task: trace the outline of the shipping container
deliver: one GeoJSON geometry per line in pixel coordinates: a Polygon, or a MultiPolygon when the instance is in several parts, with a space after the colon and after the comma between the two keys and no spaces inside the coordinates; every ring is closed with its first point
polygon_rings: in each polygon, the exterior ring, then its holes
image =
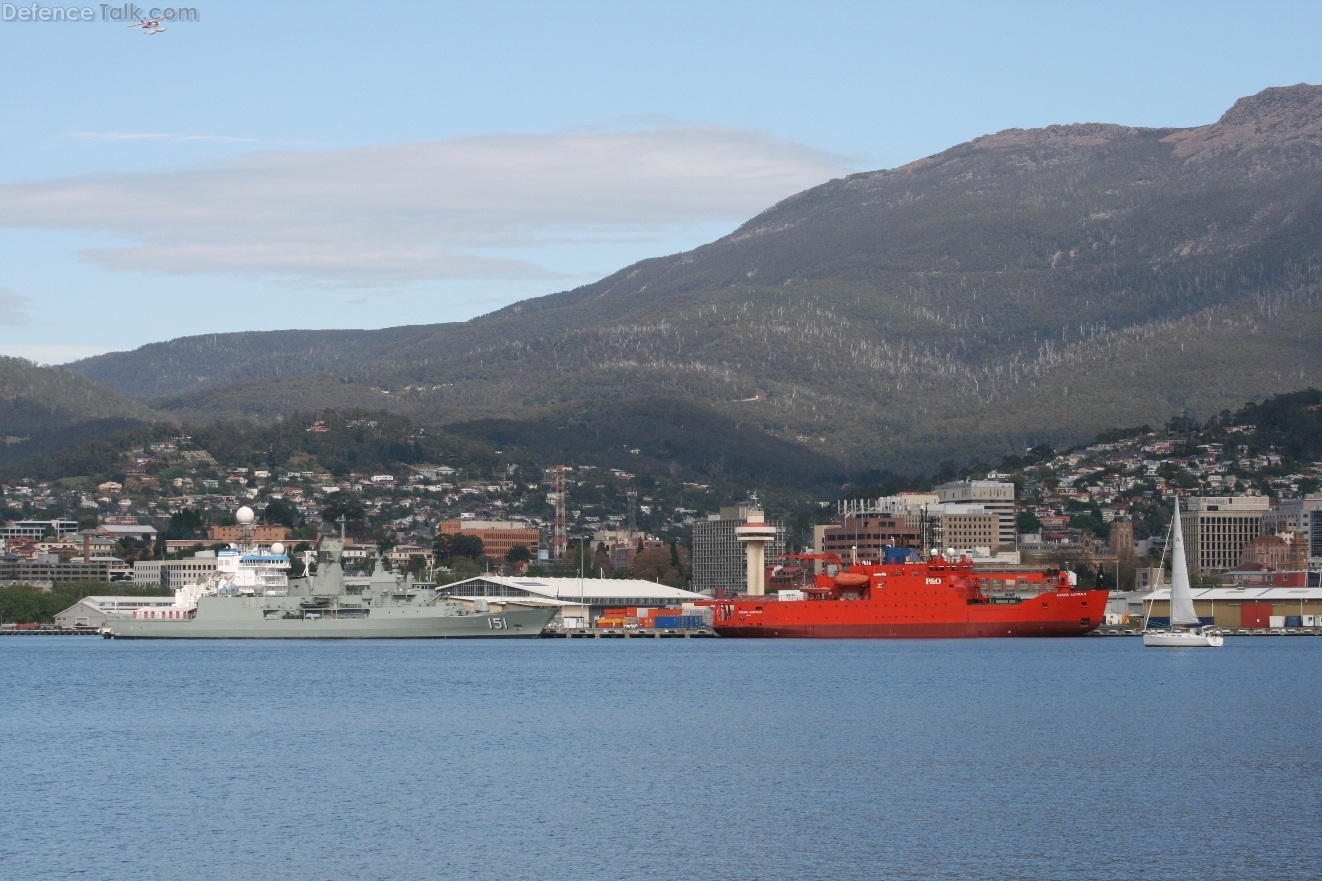
{"type": "Polygon", "coordinates": [[[702,616],[694,615],[676,615],[672,616],[658,616],[655,620],[655,626],[659,629],[695,629],[704,626],[704,620],[702,616]]]}
{"type": "Polygon", "coordinates": [[[1241,609],[1241,627],[1251,629],[1269,627],[1272,608],[1271,604],[1242,604],[1241,609]]]}
{"type": "Polygon", "coordinates": [[[1285,616],[1271,615],[1269,618],[1269,628],[1282,628],[1286,626],[1285,621],[1285,616]]]}
{"type": "Polygon", "coordinates": [[[1299,628],[1304,626],[1302,622],[1302,616],[1285,616],[1285,626],[1288,628],[1299,628]]]}
{"type": "Polygon", "coordinates": [[[1321,616],[1311,615],[1302,616],[1303,621],[1302,626],[1307,627],[1318,627],[1319,625],[1318,621],[1321,616]]]}

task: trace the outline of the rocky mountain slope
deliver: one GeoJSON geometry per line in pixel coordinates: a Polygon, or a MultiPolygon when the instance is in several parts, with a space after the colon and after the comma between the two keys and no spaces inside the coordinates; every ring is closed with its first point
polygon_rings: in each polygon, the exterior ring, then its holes
{"type": "Polygon", "coordinates": [[[858,464],[916,469],[946,457],[997,456],[1019,445],[1080,439],[1110,425],[1156,422],[1186,410],[1203,415],[1318,381],[1322,366],[1322,142],[1322,86],[1275,88],[1240,100],[1214,124],[1191,129],[1142,129],[1091,123],[999,132],[896,169],[853,175],[798,194],[754,218],[731,235],[690,252],[643,261],[589,286],[517,304],[467,323],[392,329],[388,346],[360,333],[343,345],[313,333],[303,338],[320,354],[280,353],[280,335],[237,335],[225,358],[212,362],[198,337],[163,345],[195,353],[196,366],[142,383],[162,348],[80,361],[72,368],[181,414],[270,416],[309,406],[385,407],[434,422],[521,417],[534,409],[658,395],[698,402],[788,441],[858,464]]]}

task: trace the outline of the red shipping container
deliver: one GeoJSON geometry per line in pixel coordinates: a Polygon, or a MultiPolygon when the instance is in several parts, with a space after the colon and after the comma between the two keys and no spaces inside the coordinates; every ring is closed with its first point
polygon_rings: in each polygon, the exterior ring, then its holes
{"type": "Polygon", "coordinates": [[[1252,629],[1270,627],[1270,618],[1273,612],[1273,606],[1269,604],[1245,604],[1241,607],[1241,627],[1252,629]]]}

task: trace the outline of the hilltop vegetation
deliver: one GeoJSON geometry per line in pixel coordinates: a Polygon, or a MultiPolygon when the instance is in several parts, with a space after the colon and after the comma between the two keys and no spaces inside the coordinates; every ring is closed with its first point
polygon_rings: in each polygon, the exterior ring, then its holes
{"type": "MultiPolygon", "coordinates": [[[[1115,425],[1159,424],[1173,412],[1199,417],[1317,381],[1322,368],[1322,148],[1322,87],[1300,85],[1243,98],[1214,124],[1191,129],[1142,129],[1096,123],[999,132],[893,170],[852,175],[786,199],[717,242],[680,254],[640,262],[589,286],[521,303],[463,324],[395,328],[388,347],[358,336],[336,347],[332,364],[311,357],[272,378],[265,373],[287,339],[281,335],[229,337],[214,375],[244,379],[224,385],[196,379],[198,370],[150,385],[134,378],[159,364],[160,348],[82,361],[75,368],[187,419],[245,416],[267,420],[304,408],[386,409],[428,423],[542,419],[541,411],[663,396],[698,403],[783,440],[822,437],[814,451],[860,466],[917,474],[945,460],[993,459],[1036,443],[1073,444],[1115,425]]],[[[166,345],[207,358],[201,337],[166,345]]]]}
{"type": "MultiPolygon", "coordinates": [[[[270,423],[222,422],[194,425],[159,422],[137,425],[102,439],[85,442],[9,465],[0,471],[3,480],[58,480],[80,476],[123,482],[130,464],[124,453],[181,441],[186,448],[206,451],[219,466],[323,472],[333,477],[394,471],[421,464],[448,465],[478,474],[499,474],[515,463],[534,474],[552,464],[588,465],[708,481],[729,481],[749,489],[776,486],[799,491],[842,481],[840,462],[795,444],[767,436],[758,426],[742,426],[709,409],[672,399],[647,400],[544,412],[529,420],[481,420],[440,428],[419,425],[401,415],[384,411],[328,411],[301,413],[270,423]]],[[[168,480],[177,477],[163,457],[152,470],[168,480]]]]}
{"type": "Polygon", "coordinates": [[[150,408],[77,373],[59,368],[43,367],[23,359],[0,356],[0,465],[82,441],[105,437],[152,417],[150,408]]]}

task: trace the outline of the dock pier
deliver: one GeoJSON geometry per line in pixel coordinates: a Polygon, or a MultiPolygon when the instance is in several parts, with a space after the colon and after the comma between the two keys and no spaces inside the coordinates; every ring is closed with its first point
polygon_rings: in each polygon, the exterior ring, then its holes
{"type": "Polygon", "coordinates": [[[542,638],[566,638],[573,639],[596,638],[655,639],[694,638],[714,638],[718,635],[709,627],[684,629],[674,628],[650,628],[646,629],[604,628],[591,627],[587,628],[548,628],[541,633],[542,638]]]}

